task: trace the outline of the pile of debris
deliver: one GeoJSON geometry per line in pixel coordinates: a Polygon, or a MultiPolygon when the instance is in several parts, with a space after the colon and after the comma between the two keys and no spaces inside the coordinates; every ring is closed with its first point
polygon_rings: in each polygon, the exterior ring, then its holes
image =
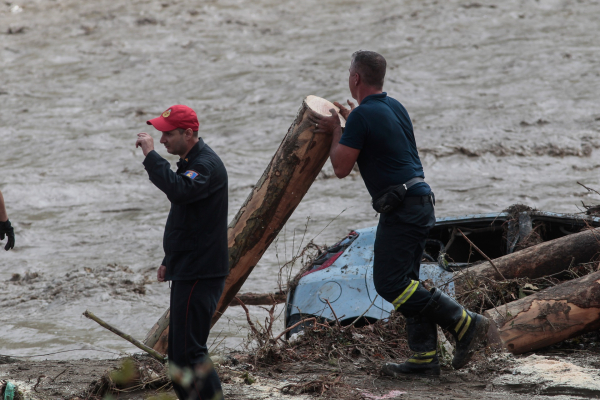
{"type": "Polygon", "coordinates": [[[145,355],[135,355],[123,360],[119,368],[107,371],[101,378],[91,383],[89,389],[84,393],[83,398],[88,399],[105,399],[107,394],[111,394],[119,396],[128,393],[152,390],[157,393],[166,391],[171,389],[172,385],[169,377],[165,365],[153,358],[145,355]]]}
{"type": "MultiPolygon", "coordinates": [[[[529,236],[521,238],[513,253],[492,260],[483,255],[488,260],[455,272],[454,279],[457,299],[469,309],[485,315],[493,321],[485,354],[489,355],[500,349],[505,349],[514,354],[521,354],[554,346],[564,348],[590,348],[596,346],[600,324],[600,264],[597,256],[600,252],[600,228],[586,228],[579,232],[544,241],[544,226],[534,224],[529,236]]],[[[329,321],[309,316],[298,323],[304,327],[301,335],[295,334],[286,342],[285,335],[292,327],[277,336],[271,332],[273,312],[272,308],[265,325],[254,325],[248,313],[248,320],[251,330],[250,338],[254,346],[249,360],[257,370],[262,368],[273,369],[278,365],[295,362],[334,366],[342,362],[359,364],[376,371],[383,362],[405,359],[410,354],[404,332],[404,318],[393,312],[389,318],[361,326],[343,326],[337,321],[329,321]]],[[[332,377],[298,384],[288,390],[294,393],[311,392],[323,393],[326,385],[337,387],[343,386],[343,381],[332,377]]],[[[515,207],[507,211],[517,221],[533,209],[515,207]]],[[[287,285],[293,287],[305,271],[306,267],[287,285]]],[[[440,337],[442,343],[451,338],[440,337]]],[[[472,242],[473,251],[480,251],[472,242]]]]}

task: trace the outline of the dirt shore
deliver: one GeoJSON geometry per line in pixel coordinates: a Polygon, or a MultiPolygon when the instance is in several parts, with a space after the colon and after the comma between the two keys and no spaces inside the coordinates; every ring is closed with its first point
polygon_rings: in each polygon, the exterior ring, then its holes
{"type": "MultiPolygon", "coordinates": [[[[470,398],[503,399],[509,396],[514,399],[555,399],[600,398],[600,352],[595,341],[599,338],[596,333],[585,340],[566,341],[557,346],[532,354],[516,356],[486,348],[475,355],[473,362],[463,370],[454,370],[450,367],[443,367],[441,378],[393,379],[379,374],[381,363],[362,356],[334,359],[323,357],[321,361],[279,362],[270,365],[257,363],[253,353],[233,353],[225,357],[214,357],[227,399],[308,399],[318,397],[332,399],[453,399],[470,398]]],[[[123,359],[103,360],[33,361],[2,357],[0,361],[0,383],[9,381],[16,385],[24,399],[94,399],[93,388],[97,388],[103,376],[122,365],[123,359]]],[[[160,388],[119,390],[108,394],[103,398],[136,399],[176,399],[168,385],[160,388]]],[[[141,363],[153,361],[144,356],[135,356],[141,363]]]]}

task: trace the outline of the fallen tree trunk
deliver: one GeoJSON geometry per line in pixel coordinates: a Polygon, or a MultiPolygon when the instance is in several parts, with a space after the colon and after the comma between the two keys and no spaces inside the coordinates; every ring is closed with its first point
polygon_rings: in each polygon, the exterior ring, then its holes
{"type": "MultiPolygon", "coordinates": [[[[213,326],[225,311],[270,244],[274,240],[314,181],[328,158],[331,141],[331,136],[314,133],[314,125],[307,120],[310,113],[330,115],[329,108],[338,109],[333,104],[324,99],[314,96],[308,96],[304,101],[287,133],[270,163],[231,223],[228,228],[229,256],[230,272],[226,280],[224,291],[212,320],[213,326]]],[[[148,334],[146,345],[151,347],[160,346],[167,341],[168,327],[160,327],[158,322],[148,334]]],[[[346,122],[340,117],[343,127],[346,122]]]]}
{"type": "Polygon", "coordinates": [[[591,261],[600,251],[600,228],[596,228],[554,239],[493,260],[495,267],[489,262],[484,262],[463,271],[455,278],[456,292],[462,292],[477,286],[477,282],[483,279],[501,280],[502,278],[497,270],[507,279],[526,277],[533,279],[554,274],[566,270],[569,266],[591,261]]]}
{"type": "Polygon", "coordinates": [[[494,309],[487,310],[484,314],[492,321],[488,335],[490,343],[499,344],[515,355],[538,349],[592,331],[600,329],[600,271],[576,279],[572,280],[494,309]]]}

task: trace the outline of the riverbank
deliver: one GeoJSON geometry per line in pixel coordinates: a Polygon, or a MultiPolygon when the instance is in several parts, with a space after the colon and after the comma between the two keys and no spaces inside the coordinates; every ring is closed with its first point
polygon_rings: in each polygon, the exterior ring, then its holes
{"type": "MultiPolygon", "coordinates": [[[[317,397],[332,399],[445,399],[468,398],[505,399],[509,396],[514,399],[551,399],[600,398],[600,382],[597,377],[600,364],[599,332],[595,332],[536,352],[518,356],[486,348],[480,350],[468,366],[460,370],[453,370],[445,361],[440,378],[412,378],[394,379],[380,374],[379,369],[383,363],[402,358],[409,354],[402,330],[402,321],[395,321],[399,335],[392,336],[392,330],[381,336],[382,324],[378,323],[358,328],[319,327],[306,333],[292,343],[280,341],[280,345],[260,346],[246,352],[232,352],[224,356],[213,357],[227,399],[309,399],[317,397]],[[373,338],[380,338],[381,346],[373,346],[373,338]]],[[[16,385],[24,399],[96,399],[105,398],[134,399],[174,399],[175,395],[171,389],[163,365],[144,355],[137,355],[132,358],[105,360],[53,360],[37,361],[0,357],[0,381],[3,386],[7,380],[16,385]],[[112,380],[111,388],[107,387],[108,377],[112,380]],[[120,368],[128,373],[113,373],[120,368]]]]}
{"type": "MultiPolygon", "coordinates": [[[[285,363],[272,368],[253,369],[252,364],[243,361],[247,355],[237,355],[242,361],[235,365],[228,363],[217,365],[223,384],[225,398],[231,400],[260,399],[309,399],[317,397],[332,399],[443,399],[470,398],[504,399],[508,396],[514,399],[553,399],[596,398],[600,396],[597,368],[600,364],[600,357],[596,352],[582,351],[562,351],[514,358],[506,354],[494,354],[491,358],[480,357],[464,371],[454,371],[444,366],[441,378],[394,379],[378,374],[379,365],[368,362],[341,360],[337,366],[327,362],[285,363]]],[[[9,381],[16,385],[26,399],[89,399],[89,391],[106,372],[118,367],[123,360],[97,360],[83,359],[58,361],[21,361],[0,365],[0,381],[9,381]]],[[[176,399],[172,389],[159,390],[147,388],[132,391],[118,392],[112,395],[121,399],[176,399]]]]}

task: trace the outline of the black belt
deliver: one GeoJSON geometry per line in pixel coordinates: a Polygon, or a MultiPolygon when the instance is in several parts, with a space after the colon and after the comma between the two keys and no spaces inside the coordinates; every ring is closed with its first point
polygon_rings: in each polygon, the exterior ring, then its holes
{"type": "Polygon", "coordinates": [[[410,206],[419,204],[423,205],[427,203],[435,204],[432,193],[428,195],[422,196],[413,196],[405,197],[402,203],[401,207],[404,206],[410,206]]]}

